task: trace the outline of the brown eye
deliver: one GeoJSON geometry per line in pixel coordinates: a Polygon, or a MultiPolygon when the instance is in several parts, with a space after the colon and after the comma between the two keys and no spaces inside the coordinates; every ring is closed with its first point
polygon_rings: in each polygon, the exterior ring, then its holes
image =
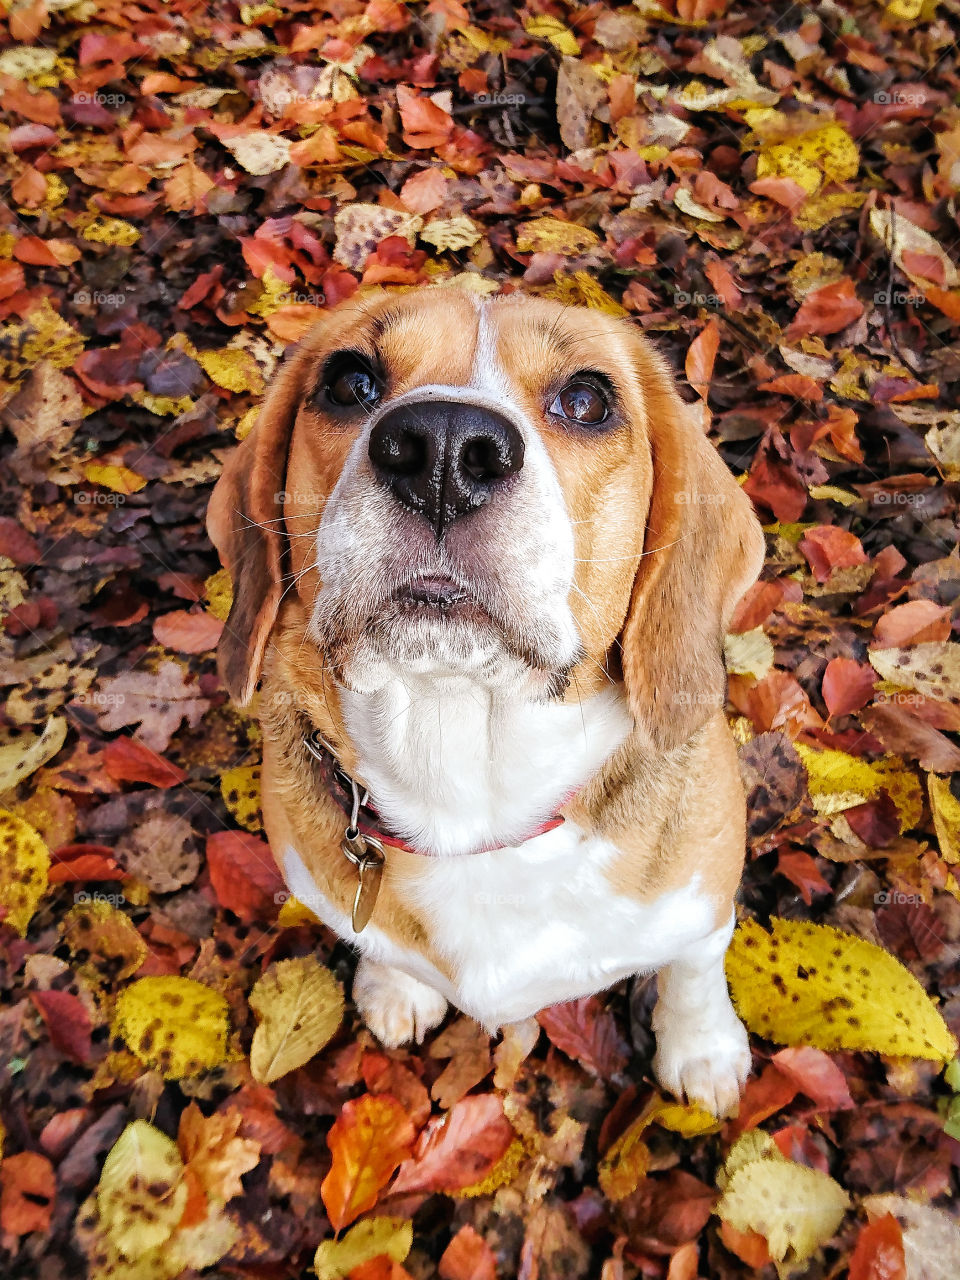
{"type": "Polygon", "coordinates": [[[333,365],[326,380],[325,390],[328,401],[337,407],[371,409],[379,402],[382,393],[379,379],[369,367],[358,358],[350,357],[338,361],[333,365]]]}
{"type": "Polygon", "coordinates": [[[567,385],[557,396],[550,408],[550,413],[576,423],[589,426],[595,426],[603,423],[609,415],[608,404],[599,390],[589,383],[582,381],[574,381],[567,385]]]}

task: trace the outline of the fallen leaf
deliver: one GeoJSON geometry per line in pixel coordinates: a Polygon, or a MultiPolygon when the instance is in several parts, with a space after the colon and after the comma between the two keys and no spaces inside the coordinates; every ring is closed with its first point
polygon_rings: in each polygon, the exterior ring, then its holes
{"type": "Polygon", "coordinates": [[[115,1012],[116,1030],[131,1051],[145,1064],[155,1068],[167,1079],[177,1079],[207,1071],[221,1064],[227,1056],[227,1038],[229,1027],[228,1007],[223,997],[205,985],[187,977],[143,977],[124,989],[117,998],[115,1012]]]}
{"type": "Polygon", "coordinates": [[[771,934],[750,919],[738,927],[727,955],[727,973],[734,1004],[749,1029],[779,1043],[812,1045],[825,1050],[853,1049],[948,1062],[957,1051],[957,1043],[940,1014],[914,976],[892,955],[871,943],[828,926],[774,918],[771,934]]]}
{"type": "Polygon", "coordinates": [[[254,1034],[250,1058],[251,1071],[255,1079],[264,1083],[270,1083],[309,1061],[333,1036],[342,1021],[344,1005],[342,989],[333,976],[313,955],[281,961],[271,966],[255,984],[249,996],[249,1003],[261,1019],[254,1034]]]}
{"type": "Polygon", "coordinates": [[[402,1106],[387,1095],[367,1095],[345,1102],[327,1137],[332,1159],[331,1167],[321,1186],[322,1198],[332,1225],[338,1231],[375,1205],[380,1193],[409,1152],[415,1137],[414,1127],[402,1106]]]}

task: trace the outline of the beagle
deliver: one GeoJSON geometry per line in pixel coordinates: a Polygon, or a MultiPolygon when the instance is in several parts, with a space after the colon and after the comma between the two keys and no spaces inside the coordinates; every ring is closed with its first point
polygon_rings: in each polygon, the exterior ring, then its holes
{"type": "Polygon", "coordinates": [[[641,973],[659,971],[654,1070],[664,1088],[722,1114],[735,1107],[750,1064],[747,1036],[731,1005],[723,968],[744,856],[745,806],[735,747],[726,723],[722,640],[734,605],[760,573],[765,542],[750,503],[687,410],[664,362],[624,319],[517,295],[486,299],[437,287],[337,306],[292,350],[269,391],[255,428],[230,457],[209,503],[208,529],[234,582],[234,601],[218,652],[223,681],[238,704],[257,701],[264,741],[263,810],[268,839],[291,892],[360,953],[352,995],[368,1026],[387,1047],[424,1036],[453,1004],[491,1030],[641,973]]]}

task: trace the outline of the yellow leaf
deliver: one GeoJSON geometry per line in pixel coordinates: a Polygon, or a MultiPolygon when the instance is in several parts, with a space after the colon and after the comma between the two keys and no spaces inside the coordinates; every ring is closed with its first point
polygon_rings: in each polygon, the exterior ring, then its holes
{"type": "Polygon", "coordinates": [[[259,176],[263,176],[282,169],[289,163],[292,140],[283,136],[259,131],[223,140],[223,144],[231,153],[236,161],[247,173],[259,176]]]}
{"type": "Polygon", "coordinates": [[[102,1230],[112,1245],[128,1260],[134,1261],[165,1242],[171,1235],[182,1217],[188,1194],[183,1178],[183,1164],[175,1142],[143,1119],[129,1123],[106,1157],[97,1190],[97,1202],[102,1230]]]}
{"type": "Polygon", "coordinates": [[[588,272],[579,270],[572,273],[555,272],[553,285],[544,291],[544,296],[552,298],[565,305],[583,306],[617,316],[623,316],[627,314],[626,310],[610,296],[588,272]]]}
{"type": "Polygon", "coordinates": [[[232,583],[229,572],[222,567],[204,581],[204,599],[207,605],[207,611],[216,618],[222,621],[227,621],[233,600],[232,583]]]}
{"type": "Polygon", "coordinates": [[[924,5],[924,0],[890,0],[886,7],[886,14],[896,21],[913,22],[920,16],[924,5]]]}
{"type": "Polygon", "coordinates": [[[716,1177],[717,1186],[721,1191],[725,1190],[732,1176],[740,1169],[751,1163],[763,1159],[786,1159],[770,1135],[763,1130],[755,1129],[742,1134],[730,1148],[723,1166],[718,1169],[716,1177]]]}
{"type": "Polygon", "coordinates": [[[700,220],[717,223],[724,221],[724,215],[708,208],[699,203],[687,189],[679,186],[674,194],[674,204],[684,213],[700,220]]]}
{"type": "Polygon", "coordinates": [[[634,1191],[645,1176],[649,1165],[650,1152],[641,1137],[652,1122],[688,1137],[716,1131],[721,1127],[716,1118],[696,1105],[678,1104],[655,1096],[641,1114],[608,1149],[601,1160],[598,1169],[598,1179],[605,1196],[612,1201],[621,1200],[634,1191]]]}
{"type": "Polygon", "coordinates": [[[263,375],[252,354],[248,351],[235,347],[226,347],[219,350],[211,350],[197,353],[196,359],[213,382],[217,385],[234,393],[249,392],[258,395],[262,393],[265,385],[263,375]]]}
{"type": "Polygon", "coordinates": [[[941,855],[946,862],[953,864],[960,862],[960,802],[952,794],[948,780],[929,774],[927,780],[930,805],[935,830],[941,855]]]}
{"type": "Polygon", "coordinates": [[[481,233],[475,224],[466,214],[450,218],[431,220],[420,232],[420,238],[435,247],[438,252],[448,251],[456,251],[471,247],[481,238],[481,233]]]}
{"type": "Polygon", "coordinates": [[[826,1174],[780,1156],[753,1160],[733,1172],[715,1212],[738,1231],[754,1231],[764,1236],[771,1256],[777,1261],[804,1262],[835,1234],[851,1201],[842,1187],[826,1174]]]}
{"type": "Polygon", "coordinates": [[[81,469],[84,476],[88,481],[117,493],[128,495],[138,492],[148,483],[145,477],[124,466],[94,462],[87,462],[81,469]]]}
{"type": "Polygon", "coordinates": [[[832,122],[793,138],[778,142],[770,142],[763,146],[757,158],[757,178],[776,177],[791,179],[811,195],[815,193],[825,181],[843,182],[852,180],[857,176],[860,160],[857,145],[841,124],[832,122]]]}
{"type": "Polygon", "coordinates": [[[144,1063],[161,1071],[165,1078],[176,1079],[206,1071],[221,1064],[226,1059],[229,1024],[227,1002],[222,996],[200,982],[177,976],[143,977],[121,992],[116,1001],[116,1029],[132,1052],[144,1063]]]}
{"type": "Polygon", "coordinates": [[[413,1235],[412,1221],[386,1217],[377,1217],[357,1223],[339,1240],[325,1240],[318,1247],[313,1261],[318,1280],[343,1280],[357,1267],[375,1257],[384,1255],[398,1263],[403,1263],[410,1251],[413,1235]]]}
{"type": "Polygon", "coordinates": [[[772,642],[760,626],[750,631],[742,633],[731,633],[726,636],[724,642],[724,657],[727,670],[732,673],[747,675],[760,679],[767,675],[774,665],[774,650],[772,642]]]}
{"type": "Polygon", "coordinates": [[[112,984],[132,976],[143,963],[148,953],[147,945],[126,914],[111,903],[100,899],[84,900],[88,895],[75,895],[75,904],[65,915],[60,926],[61,938],[77,961],[81,952],[88,958],[78,964],[78,973],[94,987],[104,984],[112,984]]]}
{"type": "Polygon", "coordinates": [[[277,917],[277,925],[282,928],[295,928],[302,924],[314,924],[319,923],[318,917],[292,894],[283,901],[277,917]]]}
{"type": "Polygon", "coordinates": [[[312,955],[281,961],[270,966],[251,991],[248,1002],[261,1019],[253,1037],[250,1058],[252,1076],[261,1083],[270,1083],[309,1061],[333,1036],[342,1021],[344,1005],[342,989],[331,973],[312,955]]]}
{"type": "Polygon", "coordinates": [[[900,816],[901,832],[917,825],[922,817],[922,793],[918,778],[893,758],[872,762],[832,749],[820,750],[797,743],[797,750],[807,770],[809,791],[815,808],[820,813],[831,816],[869,800],[883,788],[894,800],[900,816]]]}
{"type": "Polygon", "coordinates": [[[938,701],[960,702],[960,643],[932,641],[902,648],[869,649],[868,654],[870,662],[883,678],[892,682],[899,688],[913,689],[938,701]]]}
{"type": "Polygon", "coordinates": [[[0,810],[0,918],[24,937],[39,901],[47,890],[50,855],[45,843],[37,831],[27,823],[6,810],[0,810]]]}
{"type": "Polygon", "coordinates": [[[558,19],[544,15],[529,18],[523,23],[526,33],[536,39],[546,39],[556,47],[560,53],[566,56],[576,57],[580,52],[580,45],[573,32],[558,19]]]}
{"type": "Polygon", "coordinates": [[[554,252],[568,255],[581,254],[597,246],[601,242],[598,234],[589,228],[549,216],[543,216],[522,224],[517,233],[517,247],[520,252],[554,252]]]}
{"type": "Polygon", "coordinates": [[[957,1042],[922,986],[899,960],[878,946],[829,926],[774,918],[770,935],[755,921],[746,921],[737,929],[727,955],[726,968],[733,1000],[745,1024],[753,1032],[783,1045],[809,1044],[827,1051],[845,1049],[946,1061],[957,1053],[957,1042]]]}
{"type": "Polygon", "coordinates": [[[141,233],[136,227],[123,219],[104,216],[98,216],[81,230],[82,238],[94,242],[114,246],[130,247],[140,239],[141,233]]]}
{"type": "Polygon", "coordinates": [[[0,57],[0,74],[7,75],[19,80],[29,80],[38,75],[48,74],[54,70],[57,60],[56,49],[42,46],[32,46],[16,45],[4,50],[0,57]]]}
{"type": "Polygon", "coordinates": [[[228,770],[222,775],[220,788],[226,807],[240,826],[251,833],[262,830],[260,780],[260,765],[243,766],[228,770]]]}
{"type": "Polygon", "coordinates": [[[16,786],[59,752],[65,739],[67,726],[65,718],[51,715],[42,729],[36,730],[25,728],[16,734],[6,733],[0,736],[0,794],[16,786]]]}

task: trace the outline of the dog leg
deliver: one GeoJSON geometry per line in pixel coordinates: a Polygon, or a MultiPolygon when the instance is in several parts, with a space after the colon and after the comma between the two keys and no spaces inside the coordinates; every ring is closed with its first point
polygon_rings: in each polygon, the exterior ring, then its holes
{"type": "Polygon", "coordinates": [[[412,1040],[421,1043],[426,1033],[439,1024],[445,1016],[448,1002],[440,993],[396,968],[361,957],[353,981],[353,999],[367,1026],[385,1047],[394,1048],[412,1040]]]}
{"type": "Polygon", "coordinates": [[[652,1066],[661,1086],[679,1098],[698,1103],[718,1117],[735,1112],[743,1086],[750,1071],[751,1057],[747,1034],[732,1006],[722,962],[734,927],[732,922],[658,972],[658,1000],[651,1020],[658,1044],[652,1066]]]}

